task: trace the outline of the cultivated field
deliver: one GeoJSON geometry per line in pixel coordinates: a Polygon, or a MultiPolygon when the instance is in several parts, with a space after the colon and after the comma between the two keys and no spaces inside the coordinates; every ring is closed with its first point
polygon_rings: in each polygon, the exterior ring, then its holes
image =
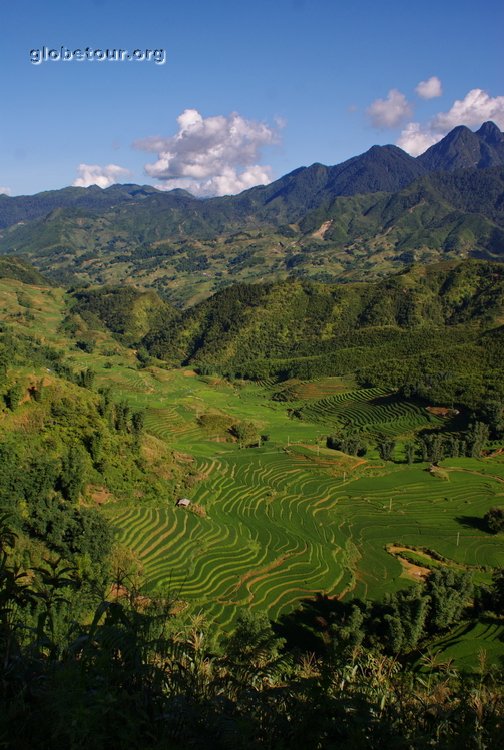
{"type": "MultiPolygon", "coordinates": [[[[189,611],[200,611],[225,627],[231,625],[239,607],[266,610],[272,619],[294,609],[301,599],[321,593],[331,596],[376,598],[419,580],[431,552],[445,559],[443,563],[474,572],[477,582],[490,582],[493,569],[504,565],[503,538],[489,534],[482,528],[481,519],[490,506],[504,505],[504,458],[448,459],[442,463],[443,473],[431,474],[427,464],[403,462],[403,443],[414,439],[416,432],[443,424],[420,404],[379,389],[358,389],[350,378],[326,378],[315,381],[256,384],[199,376],[192,370],[168,370],[153,366],[139,370],[135,355],[104,332],[92,354],[73,348],[66,353],[75,367],[92,367],[96,372],[96,387],[110,386],[113,398],[145,411],[145,433],[173,453],[188,457],[196,480],[187,492],[193,508],[176,508],[172,492],[149,501],[113,502],[102,506],[118,530],[119,539],[136,553],[143,563],[146,592],[172,593],[184,601],[189,611]],[[342,427],[359,428],[369,441],[369,450],[364,458],[355,458],[325,448],[326,437],[342,427]],[[260,447],[240,448],[228,427],[250,421],[266,439],[260,447]],[[377,435],[396,436],[396,463],[381,461],[376,450],[377,435]],[[388,550],[391,546],[405,549],[405,558],[388,550]]],[[[9,282],[5,287],[4,319],[44,338],[51,346],[68,347],[68,339],[62,332],[62,291],[30,288],[9,282]]],[[[445,652],[469,662],[484,640],[491,658],[503,652],[501,625],[480,623],[474,631],[461,630],[438,646],[445,652]]]]}
{"type": "Polygon", "coordinates": [[[504,564],[502,540],[483,531],[477,521],[504,496],[504,463],[498,459],[448,459],[443,462],[444,478],[430,474],[428,464],[383,463],[372,449],[365,458],[352,458],[325,448],[325,436],[340,424],[355,424],[371,435],[388,430],[410,440],[418,429],[433,427],[441,422],[416,403],[401,402],[377,389],[334,391],[343,387],[340,379],[330,378],[313,383],[316,398],[285,402],[271,401],[271,386],[228,382],[196,376],[192,371],[160,371],[155,368],[138,372],[120,368],[110,372],[130,404],[147,409],[146,430],[170,446],[195,457],[199,481],[190,493],[191,501],[204,508],[205,518],[175,506],[172,498],[161,499],[158,507],[130,506],[112,511],[123,541],[134,549],[143,561],[148,591],[170,591],[221,624],[230,624],[241,605],[266,611],[274,618],[293,609],[302,598],[320,593],[335,596],[379,597],[413,582],[416,576],[386,549],[392,544],[432,550],[460,569],[472,570],[477,581],[489,582],[493,568],[504,564]],[[224,432],[203,430],[198,421],[204,414],[225,415],[231,420],[253,420],[270,439],[261,446],[240,450],[224,432]],[[302,418],[288,418],[293,406],[301,410],[302,418]]]}

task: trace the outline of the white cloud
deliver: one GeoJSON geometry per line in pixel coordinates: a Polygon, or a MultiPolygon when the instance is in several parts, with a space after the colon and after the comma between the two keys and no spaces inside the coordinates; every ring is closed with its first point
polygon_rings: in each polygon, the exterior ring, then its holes
{"type": "Polygon", "coordinates": [[[1,186],[0,187],[0,194],[9,195],[11,195],[11,190],[9,187],[1,186]]]}
{"type": "Polygon", "coordinates": [[[491,97],[487,92],[481,89],[471,89],[462,100],[456,100],[448,112],[437,114],[432,123],[433,129],[443,132],[447,131],[458,125],[465,125],[469,127],[480,126],[484,121],[492,120],[499,128],[504,129],[504,96],[491,97]]]}
{"type": "Polygon", "coordinates": [[[406,125],[397,141],[398,146],[413,156],[417,156],[425,152],[431,146],[440,140],[444,136],[440,134],[434,134],[429,127],[423,127],[419,122],[411,122],[406,125]]]}
{"type": "Polygon", "coordinates": [[[373,126],[380,129],[385,128],[391,128],[397,126],[404,120],[412,115],[412,110],[410,105],[404,94],[396,89],[391,89],[388,94],[386,99],[377,99],[367,108],[366,113],[371,120],[373,126]]]}
{"type": "Polygon", "coordinates": [[[418,96],[424,99],[430,99],[438,97],[442,95],[442,85],[440,79],[436,76],[431,76],[428,80],[419,82],[415,89],[418,96]]]}
{"type": "Polygon", "coordinates": [[[231,167],[223,168],[222,174],[213,176],[206,180],[199,181],[183,178],[170,179],[154,186],[158,189],[166,191],[176,188],[184,189],[198,196],[219,196],[236,194],[246,189],[259,185],[269,184],[272,180],[272,172],[270,166],[254,165],[239,172],[231,167]]]}
{"type": "Polygon", "coordinates": [[[177,119],[179,132],[169,137],[154,136],[134,142],[136,148],[157,154],[157,161],[145,165],[145,171],[149,176],[162,181],[163,189],[184,188],[200,196],[233,194],[258,184],[268,184],[272,179],[270,166],[258,164],[262,147],[279,142],[278,129],[284,124],[277,122],[276,129],[259,122],[245,119],[236,112],[226,117],[222,115],[204,118],[196,109],[186,109],[177,119]]]}
{"type": "Polygon", "coordinates": [[[481,89],[471,89],[463,99],[455,101],[449,111],[439,113],[426,123],[422,124],[415,122],[408,123],[402,132],[397,142],[398,145],[412,155],[416,156],[422,153],[431,145],[437,142],[456,126],[463,125],[475,129],[479,127],[486,121],[491,120],[502,130],[504,129],[504,96],[491,97],[487,92],[481,89]]]}
{"type": "Polygon", "coordinates": [[[118,182],[131,174],[129,170],[123,167],[113,164],[104,166],[81,163],[77,169],[79,175],[73,182],[73,186],[87,187],[93,185],[97,185],[102,188],[106,188],[118,182]]]}

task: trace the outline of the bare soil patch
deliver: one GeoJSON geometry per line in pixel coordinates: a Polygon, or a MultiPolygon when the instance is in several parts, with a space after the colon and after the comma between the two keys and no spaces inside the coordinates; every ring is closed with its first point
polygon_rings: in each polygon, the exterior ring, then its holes
{"type": "Polygon", "coordinates": [[[430,569],[410,562],[401,555],[401,553],[413,551],[407,547],[392,545],[388,545],[386,549],[391,554],[400,562],[403,568],[403,574],[407,577],[413,580],[420,581],[418,580],[424,581],[430,575],[431,571],[430,569]]]}

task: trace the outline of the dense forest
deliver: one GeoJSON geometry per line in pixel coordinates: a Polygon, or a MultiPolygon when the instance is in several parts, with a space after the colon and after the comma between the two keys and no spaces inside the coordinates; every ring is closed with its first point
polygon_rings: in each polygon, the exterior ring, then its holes
{"type": "Polygon", "coordinates": [[[257,285],[236,284],[182,313],[152,294],[128,289],[87,289],[74,291],[72,313],[87,321],[88,327],[103,325],[144,353],[174,364],[196,367],[202,372],[253,379],[311,378],[355,373],[359,384],[399,389],[406,395],[428,399],[436,404],[461,404],[482,413],[497,409],[504,397],[500,370],[503,353],[501,315],[504,293],[502,265],[478,261],[410,268],[381,282],[332,285],[297,280],[257,285]]]}

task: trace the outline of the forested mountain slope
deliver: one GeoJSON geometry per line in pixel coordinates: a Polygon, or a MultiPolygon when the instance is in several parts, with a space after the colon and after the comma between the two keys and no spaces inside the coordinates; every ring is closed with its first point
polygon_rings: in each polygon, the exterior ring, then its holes
{"type": "Polygon", "coordinates": [[[268,185],[256,187],[235,196],[199,200],[181,189],[163,193],[152,188],[127,185],[108,188],[70,188],[57,192],[17,198],[0,197],[0,253],[26,255],[42,273],[63,284],[88,282],[114,284],[125,281],[157,288],[178,305],[192,304],[229,284],[295,275],[321,281],[375,279],[412,261],[431,263],[444,258],[474,257],[501,260],[504,252],[504,167],[502,163],[502,133],[490,122],[474,134],[466,128],[455,129],[425,154],[415,159],[394,146],[373,147],[366,153],[333,167],[316,164],[298,169],[268,185]]]}

